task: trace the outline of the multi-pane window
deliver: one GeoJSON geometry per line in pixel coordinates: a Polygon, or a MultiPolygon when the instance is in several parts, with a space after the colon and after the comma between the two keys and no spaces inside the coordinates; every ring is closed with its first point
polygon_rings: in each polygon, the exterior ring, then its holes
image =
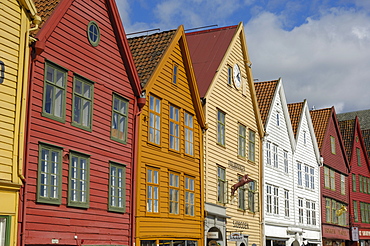
{"type": "Polygon", "coordinates": [[[310,167],[310,189],[315,189],[315,184],[314,180],[315,182],[314,168],[310,167]]]}
{"type": "Polygon", "coordinates": [[[114,163],[110,163],[109,187],[109,211],[121,212],[125,212],[126,204],[126,191],[125,187],[126,179],[126,167],[123,165],[118,164],[114,163]]]}
{"type": "Polygon", "coordinates": [[[189,177],[185,177],[185,214],[188,215],[194,216],[194,212],[195,194],[195,190],[194,185],[195,181],[194,179],[189,177]]]}
{"type": "Polygon", "coordinates": [[[66,104],[65,100],[66,95],[65,95],[67,75],[67,71],[57,66],[50,63],[46,63],[45,66],[44,89],[43,108],[43,115],[60,121],[64,121],[65,115],[65,104],[66,104]]]}
{"type": "Polygon", "coordinates": [[[305,187],[308,188],[309,188],[309,181],[310,183],[309,176],[309,167],[305,165],[304,167],[305,175],[305,187]]]}
{"type": "Polygon", "coordinates": [[[330,188],[333,190],[335,190],[335,171],[332,169],[330,169],[330,188]]]}
{"type": "Polygon", "coordinates": [[[80,127],[84,129],[91,130],[92,126],[92,110],[93,88],[93,83],[90,82],[77,76],[74,79],[73,102],[73,117],[72,124],[76,126],[80,127]]]}
{"type": "Polygon", "coordinates": [[[149,142],[155,143],[156,144],[160,144],[160,133],[161,127],[160,129],[161,121],[161,100],[153,96],[149,96],[149,142]]]}
{"type": "Polygon", "coordinates": [[[359,179],[359,192],[363,192],[363,176],[362,175],[358,175],[359,179]]]}
{"type": "Polygon", "coordinates": [[[228,74],[227,81],[228,85],[231,85],[232,83],[232,67],[231,66],[227,66],[227,70],[228,74]]]}
{"type": "Polygon", "coordinates": [[[298,211],[299,223],[303,224],[304,223],[303,212],[304,214],[303,202],[303,198],[298,198],[298,211]]]}
{"type": "Polygon", "coordinates": [[[336,154],[336,151],[335,138],[334,136],[330,136],[331,144],[331,152],[332,154],[336,154]]]}
{"type": "Polygon", "coordinates": [[[225,197],[226,189],[226,171],[224,168],[220,167],[218,167],[218,185],[217,189],[218,201],[220,203],[226,203],[226,195],[225,197]]]}
{"type": "Polygon", "coordinates": [[[336,214],[337,208],[337,202],[335,200],[331,200],[331,206],[332,214],[331,218],[332,216],[332,221],[330,221],[334,224],[337,224],[338,222],[338,218],[336,214]]]}
{"type": "Polygon", "coordinates": [[[331,222],[331,200],[330,198],[326,198],[325,201],[326,202],[325,205],[326,210],[325,211],[326,215],[325,213],[326,217],[326,222],[329,223],[331,222]]]}
{"type": "MultiPolygon", "coordinates": [[[[245,185],[238,187],[238,208],[242,210],[245,210],[245,185]]],[[[242,176],[239,176],[238,178],[239,182],[242,178],[242,176]]]]}
{"type": "Polygon", "coordinates": [[[325,166],[324,169],[324,187],[330,189],[330,170],[329,168],[325,166]]]}
{"type": "Polygon", "coordinates": [[[62,181],[61,183],[62,171],[62,149],[52,146],[41,144],[43,145],[39,145],[39,154],[38,177],[38,188],[37,201],[42,202],[56,204],[61,204],[61,189],[62,181]]]}
{"type": "Polygon", "coordinates": [[[285,173],[288,173],[289,172],[289,168],[288,155],[288,151],[283,150],[285,151],[283,152],[284,162],[284,169],[285,173]]]}
{"type": "Polygon", "coordinates": [[[89,156],[88,156],[73,152],[71,152],[70,155],[69,179],[68,196],[68,205],[82,207],[88,207],[89,199],[89,156]]]}
{"type": "Polygon", "coordinates": [[[360,214],[361,222],[364,223],[370,223],[370,204],[368,203],[360,202],[360,214]]]}
{"type": "Polygon", "coordinates": [[[271,144],[270,142],[266,142],[266,163],[269,165],[271,165],[271,144]]]}
{"type": "Polygon", "coordinates": [[[284,215],[285,217],[289,217],[290,216],[289,212],[290,208],[289,196],[289,192],[288,190],[284,190],[284,215]]]}
{"type": "Polygon", "coordinates": [[[278,146],[274,144],[273,145],[273,165],[276,169],[277,168],[279,167],[278,160],[278,146]]]}
{"type": "Polygon", "coordinates": [[[224,146],[225,144],[225,113],[221,112],[223,111],[218,110],[217,115],[217,143],[224,146]]]}
{"type": "Polygon", "coordinates": [[[306,220],[308,225],[316,225],[316,206],[315,202],[309,201],[310,200],[306,200],[306,220]]]}
{"type": "Polygon", "coordinates": [[[358,216],[358,205],[357,201],[353,201],[353,207],[354,221],[357,222],[359,221],[358,216]]]}
{"type": "Polygon", "coordinates": [[[126,143],[127,139],[128,119],[128,101],[114,94],[113,97],[112,113],[111,134],[111,138],[118,141],[125,143],[126,143]]]}
{"type": "Polygon", "coordinates": [[[10,216],[0,215],[0,246],[10,246],[10,240],[11,222],[11,218],[10,216]]]}
{"type": "Polygon", "coordinates": [[[159,207],[159,173],[157,169],[151,168],[147,168],[147,177],[146,181],[147,193],[146,198],[147,196],[147,212],[149,212],[158,213],[159,207]]]}
{"type": "Polygon", "coordinates": [[[249,147],[248,158],[249,160],[254,162],[255,160],[255,132],[251,130],[249,130],[249,147]]]}
{"type": "Polygon", "coordinates": [[[279,192],[278,187],[274,186],[273,189],[273,196],[274,206],[273,213],[275,214],[279,214],[279,192]]]}
{"type": "Polygon", "coordinates": [[[360,148],[356,148],[357,163],[359,167],[360,165],[361,167],[361,155],[360,148]]]}
{"type": "Polygon", "coordinates": [[[179,151],[180,141],[180,117],[179,108],[175,107],[172,105],[170,105],[169,116],[169,148],[173,150],[179,151]]]}
{"type": "Polygon", "coordinates": [[[169,176],[169,212],[172,214],[179,214],[179,188],[180,190],[179,181],[179,175],[175,173],[170,173],[169,176]]]}
{"type": "Polygon", "coordinates": [[[177,83],[178,73],[178,67],[175,63],[173,66],[173,76],[172,81],[175,85],[177,83]]]}
{"type": "Polygon", "coordinates": [[[336,224],[343,226],[346,226],[347,224],[347,217],[345,211],[346,207],[345,204],[343,204],[335,200],[328,198],[326,198],[326,221],[327,223],[336,224]]]}
{"type": "Polygon", "coordinates": [[[238,136],[238,155],[241,157],[245,157],[246,155],[246,127],[240,124],[239,123],[238,136]]]}
{"type": "Polygon", "coordinates": [[[255,181],[250,181],[248,185],[248,210],[251,212],[255,212],[255,199],[256,189],[256,185],[255,181]]]}
{"type": "Polygon", "coordinates": [[[185,112],[184,115],[184,122],[185,140],[185,152],[186,154],[193,155],[194,153],[194,132],[193,119],[193,115],[188,114],[190,113],[185,112]]]}
{"type": "Polygon", "coordinates": [[[272,185],[266,185],[266,212],[268,213],[272,213],[272,185]]]}
{"type": "Polygon", "coordinates": [[[316,225],[316,204],[315,202],[311,202],[311,209],[312,221],[312,225],[316,225]]]}
{"type": "Polygon", "coordinates": [[[341,175],[341,194],[344,195],[346,194],[345,176],[342,174],[341,175]]]}
{"type": "Polygon", "coordinates": [[[297,178],[298,184],[300,186],[302,186],[303,182],[302,177],[302,164],[299,162],[297,162],[297,176],[298,180],[297,178]]]}

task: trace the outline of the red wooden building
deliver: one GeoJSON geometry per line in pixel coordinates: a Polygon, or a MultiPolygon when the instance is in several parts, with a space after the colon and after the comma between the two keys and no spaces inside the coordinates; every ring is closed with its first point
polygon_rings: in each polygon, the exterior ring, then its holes
{"type": "Polygon", "coordinates": [[[351,229],[352,243],[353,246],[367,246],[370,242],[370,168],[366,150],[361,131],[358,116],[355,119],[339,121],[341,131],[350,165],[350,182],[349,186],[350,196],[350,200],[349,213],[350,217],[349,224],[351,229]]]}
{"type": "Polygon", "coordinates": [[[35,41],[32,47],[27,134],[23,190],[21,194],[20,215],[20,245],[48,245],[52,244],[73,245],[132,245],[134,233],[134,209],[135,141],[136,120],[140,112],[141,91],[137,74],[114,0],[36,0],[35,4],[42,19],[39,29],[34,35],[35,41]]]}
{"type": "Polygon", "coordinates": [[[349,163],[347,157],[346,151],[337,119],[334,107],[310,111],[312,121],[321,155],[323,159],[323,165],[320,169],[321,210],[322,220],[322,237],[324,246],[348,246],[351,239],[350,237],[349,218],[348,214],[349,196],[348,184],[349,180],[349,163]]]}

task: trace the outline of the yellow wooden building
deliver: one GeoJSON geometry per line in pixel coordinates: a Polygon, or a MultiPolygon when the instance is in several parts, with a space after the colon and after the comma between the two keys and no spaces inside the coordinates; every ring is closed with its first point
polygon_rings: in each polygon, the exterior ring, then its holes
{"type": "Polygon", "coordinates": [[[24,131],[25,127],[27,95],[29,59],[29,33],[31,28],[37,28],[37,25],[32,25],[38,23],[39,18],[36,14],[36,9],[32,0],[0,0],[0,109],[0,236],[0,245],[13,246],[17,244],[18,211],[19,193],[22,183],[22,178],[24,139],[25,136],[24,131]]]}
{"type": "Polygon", "coordinates": [[[130,46],[146,99],[146,103],[140,114],[138,137],[136,220],[136,245],[149,246],[192,246],[203,245],[204,207],[203,199],[202,152],[202,135],[206,128],[198,90],[191,64],[183,27],[181,25],[178,29],[129,39],[130,46]]]}

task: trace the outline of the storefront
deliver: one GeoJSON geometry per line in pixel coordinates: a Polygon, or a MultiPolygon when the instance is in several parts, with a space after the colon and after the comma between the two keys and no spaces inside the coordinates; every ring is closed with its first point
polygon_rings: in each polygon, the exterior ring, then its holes
{"type": "Polygon", "coordinates": [[[205,203],[206,216],[205,221],[205,245],[208,246],[226,246],[226,209],[225,207],[214,204],[209,203],[205,203]]]}
{"type": "Polygon", "coordinates": [[[349,244],[350,238],[350,232],[349,228],[347,228],[331,225],[323,225],[322,229],[323,237],[323,246],[344,246],[349,244]]]}

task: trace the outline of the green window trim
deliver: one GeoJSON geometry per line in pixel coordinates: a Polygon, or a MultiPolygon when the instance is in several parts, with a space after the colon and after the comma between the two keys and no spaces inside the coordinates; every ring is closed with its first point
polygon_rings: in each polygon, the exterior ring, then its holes
{"type": "Polygon", "coordinates": [[[83,154],[77,152],[71,151],[69,155],[70,162],[69,167],[69,174],[68,197],[68,206],[87,208],[89,207],[89,201],[90,179],[90,156],[83,154]]]}
{"type": "Polygon", "coordinates": [[[126,99],[116,94],[113,94],[112,105],[112,110],[111,131],[111,139],[121,143],[126,144],[127,142],[128,123],[128,119],[129,101],[126,99]]]}
{"type": "Polygon", "coordinates": [[[44,82],[43,101],[42,112],[42,116],[64,123],[65,123],[66,111],[66,89],[68,73],[68,70],[56,64],[49,61],[45,61],[44,82]]]}
{"type": "Polygon", "coordinates": [[[254,162],[255,162],[255,137],[256,133],[254,131],[250,130],[249,131],[249,135],[248,142],[249,140],[248,151],[249,149],[248,154],[248,160],[254,162]]]}
{"type": "Polygon", "coordinates": [[[3,233],[3,231],[0,231],[0,235],[3,235],[4,235],[4,238],[3,237],[4,242],[3,246],[10,246],[10,242],[11,228],[11,216],[5,215],[0,215],[0,228],[5,229],[4,234],[3,233]]]}
{"type": "Polygon", "coordinates": [[[39,144],[39,153],[38,168],[37,191],[37,202],[43,203],[56,204],[58,205],[61,204],[62,168],[62,149],[58,147],[52,145],[44,144],[39,144]]]}
{"type": "Polygon", "coordinates": [[[72,125],[74,126],[91,132],[92,130],[93,101],[94,91],[94,82],[88,80],[78,75],[75,75],[73,85],[73,97],[72,110],[72,125]]]}
{"type": "Polygon", "coordinates": [[[336,151],[335,138],[334,136],[330,136],[331,144],[331,152],[332,154],[336,154],[336,151]]]}
{"type": "Polygon", "coordinates": [[[222,146],[225,146],[225,124],[226,126],[225,122],[226,114],[220,110],[217,110],[217,143],[222,146]]]}
{"type": "Polygon", "coordinates": [[[110,162],[109,175],[109,190],[108,207],[108,211],[114,212],[125,213],[126,211],[126,166],[118,163],[110,162]]]}
{"type": "Polygon", "coordinates": [[[238,126],[238,156],[244,158],[246,157],[246,127],[244,125],[240,124],[238,126]]]}
{"type": "Polygon", "coordinates": [[[352,191],[355,192],[357,191],[356,176],[356,174],[352,174],[352,191]]]}
{"type": "Polygon", "coordinates": [[[87,35],[89,43],[94,47],[98,46],[100,41],[100,29],[98,25],[95,21],[91,21],[88,23],[87,30],[87,35]]]}
{"type": "Polygon", "coordinates": [[[356,148],[357,163],[359,167],[360,165],[361,167],[361,155],[360,148],[356,148]]]}

